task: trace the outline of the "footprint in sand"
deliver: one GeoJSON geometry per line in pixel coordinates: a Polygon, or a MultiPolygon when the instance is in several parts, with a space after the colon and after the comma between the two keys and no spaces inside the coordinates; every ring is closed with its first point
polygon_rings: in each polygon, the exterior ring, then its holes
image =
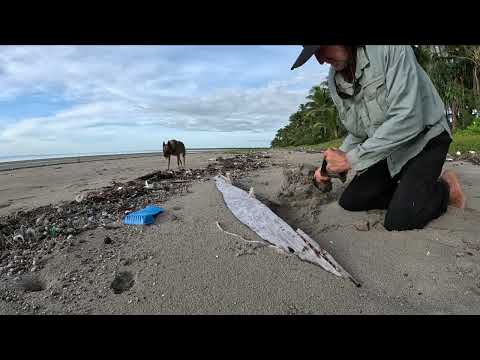
{"type": "Polygon", "coordinates": [[[39,278],[35,276],[33,276],[27,275],[22,278],[19,284],[19,287],[23,289],[26,292],[35,292],[44,290],[46,288],[46,284],[39,278]]]}
{"type": "Polygon", "coordinates": [[[25,200],[35,198],[35,196],[26,196],[28,197],[23,197],[15,199],[15,200],[19,201],[20,200],[25,200]]]}
{"type": "Polygon", "coordinates": [[[0,205],[0,209],[8,207],[11,205],[12,201],[9,201],[9,202],[1,204],[0,205]]]}
{"type": "Polygon", "coordinates": [[[131,272],[125,271],[117,274],[110,287],[112,288],[115,294],[119,294],[129,289],[133,286],[135,281],[133,276],[131,272]]]}

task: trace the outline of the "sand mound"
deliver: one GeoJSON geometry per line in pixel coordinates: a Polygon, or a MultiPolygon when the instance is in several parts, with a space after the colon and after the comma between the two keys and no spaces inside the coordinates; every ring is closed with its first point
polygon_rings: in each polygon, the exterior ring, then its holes
{"type": "Polygon", "coordinates": [[[303,211],[305,215],[314,215],[318,212],[321,205],[335,201],[337,197],[337,193],[324,193],[315,186],[313,182],[313,178],[316,167],[309,164],[301,164],[300,166],[293,168],[283,168],[283,180],[279,191],[277,197],[281,205],[297,208],[298,211],[303,211]]]}

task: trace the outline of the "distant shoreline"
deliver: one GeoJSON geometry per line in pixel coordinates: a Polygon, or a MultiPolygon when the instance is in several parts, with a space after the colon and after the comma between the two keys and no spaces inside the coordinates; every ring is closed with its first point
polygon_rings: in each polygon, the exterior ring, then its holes
{"type": "MultiPolygon", "coordinates": [[[[26,159],[10,161],[0,159],[0,172],[13,170],[65,164],[89,162],[95,161],[114,160],[132,158],[137,158],[155,156],[164,156],[160,150],[156,152],[128,153],[112,154],[102,154],[94,155],[82,154],[67,156],[63,156],[53,157],[57,155],[38,155],[45,157],[33,159],[26,159]]],[[[269,149],[267,148],[194,148],[190,149],[186,149],[187,155],[189,154],[213,152],[218,152],[236,150],[248,150],[269,149]]]]}

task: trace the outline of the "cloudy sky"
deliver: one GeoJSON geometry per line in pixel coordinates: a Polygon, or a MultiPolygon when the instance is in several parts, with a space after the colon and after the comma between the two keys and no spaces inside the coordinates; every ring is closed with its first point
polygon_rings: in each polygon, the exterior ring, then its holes
{"type": "Polygon", "coordinates": [[[309,89],[325,79],[329,68],[312,61],[292,72],[290,68],[300,50],[301,46],[0,46],[0,156],[20,155],[151,151],[160,150],[162,141],[174,138],[183,140],[188,148],[209,147],[246,147],[269,146],[277,130],[288,122],[288,118],[305,99],[309,89]]]}

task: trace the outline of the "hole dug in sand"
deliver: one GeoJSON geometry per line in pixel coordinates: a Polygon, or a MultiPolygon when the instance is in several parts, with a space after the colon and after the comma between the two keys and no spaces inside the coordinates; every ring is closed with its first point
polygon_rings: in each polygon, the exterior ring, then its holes
{"type": "Polygon", "coordinates": [[[133,286],[135,282],[134,277],[132,273],[127,271],[123,271],[118,273],[113,281],[110,286],[113,290],[115,294],[119,294],[129,289],[133,286]]]}
{"type": "Polygon", "coordinates": [[[293,169],[284,168],[283,173],[283,179],[280,190],[278,192],[277,196],[280,202],[283,207],[294,208],[296,213],[300,216],[309,218],[313,218],[318,215],[321,206],[333,202],[337,200],[338,196],[338,191],[333,191],[329,193],[323,193],[313,185],[313,177],[316,167],[309,164],[303,164],[293,169]]]}
{"type": "Polygon", "coordinates": [[[44,281],[38,277],[29,275],[22,278],[19,283],[19,287],[25,291],[26,292],[35,292],[42,291],[46,289],[46,285],[44,281]]]}

